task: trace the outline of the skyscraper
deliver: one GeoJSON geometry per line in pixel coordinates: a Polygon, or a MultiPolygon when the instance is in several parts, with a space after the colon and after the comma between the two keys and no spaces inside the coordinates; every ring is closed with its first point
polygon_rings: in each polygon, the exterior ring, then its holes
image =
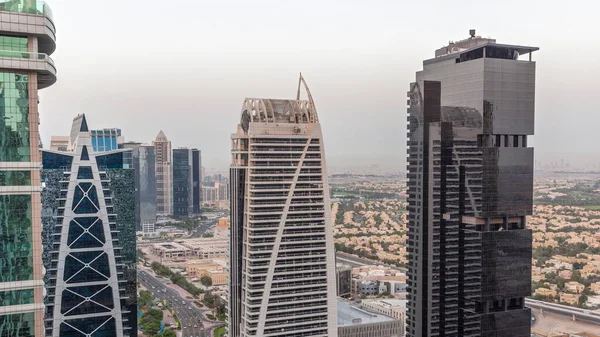
{"type": "Polygon", "coordinates": [[[472,30],[470,38],[449,45],[436,51],[435,58],[423,61],[423,70],[418,72],[409,92],[408,124],[408,208],[409,300],[407,328],[409,337],[449,336],[466,337],[471,336],[530,337],[531,312],[524,305],[525,297],[531,294],[532,233],[526,227],[526,217],[532,213],[533,187],[533,149],[527,145],[527,139],[534,131],[535,62],[531,62],[531,54],[537,47],[498,44],[495,40],[477,37],[472,30]],[[518,56],[527,55],[528,59],[520,60],[518,56]]]}
{"type": "MultiPolygon", "coordinates": [[[[85,337],[97,335],[123,337],[137,335],[136,311],[136,271],[134,170],[125,168],[125,153],[132,150],[119,150],[95,153],[91,144],[91,137],[84,114],[74,118],[69,151],[42,151],[42,180],[44,187],[42,194],[43,224],[43,264],[46,270],[44,280],[46,284],[46,337],[85,337]]],[[[41,333],[35,336],[45,336],[41,333]]]]}
{"type": "Polygon", "coordinates": [[[56,82],[56,69],[50,56],[55,50],[56,31],[50,7],[43,1],[9,1],[1,0],[0,5],[0,192],[0,336],[42,336],[44,332],[44,290],[42,260],[40,205],[40,142],[39,129],[38,90],[48,87],[56,82]]]}
{"type": "Polygon", "coordinates": [[[156,178],[156,164],[155,147],[150,145],[134,142],[127,142],[120,145],[124,149],[132,149],[126,156],[129,160],[128,165],[135,170],[135,189],[136,211],[136,228],[141,231],[144,224],[155,224],[157,215],[156,206],[157,193],[156,178]]]}
{"type": "Polygon", "coordinates": [[[192,170],[193,166],[193,154],[192,149],[184,148],[173,149],[173,170],[172,175],[173,173],[173,216],[180,217],[187,217],[193,214],[194,208],[193,174],[192,170]]]}
{"type": "Polygon", "coordinates": [[[158,215],[172,215],[172,175],[171,160],[172,152],[171,143],[167,138],[162,130],[161,130],[153,143],[155,150],[156,163],[155,167],[156,171],[157,196],[156,205],[158,215]]]}
{"type": "Polygon", "coordinates": [[[120,144],[124,142],[121,129],[115,128],[104,128],[106,129],[91,130],[91,141],[94,152],[101,152],[110,151],[118,149],[120,144]]]}
{"type": "Polygon", "coordinates": [[[197,149],[192,149],[192,168],[193,190],[193,214],[199,214],[201,210],[201,206],[203,197],[202,192],[202,168],[201,151],[197,149]]]}
{"type": "Polygon", "coordinates": [[[231,232],[229,306],[229,330],[232,337],[261,336],[337,336],[336,278],[330,198],[322,133],[316,109],[307,87],[308,100],[300,100],[299,93],[296,100],[246,98],[236,133],[232,135],[231,198],[231,232]]]}

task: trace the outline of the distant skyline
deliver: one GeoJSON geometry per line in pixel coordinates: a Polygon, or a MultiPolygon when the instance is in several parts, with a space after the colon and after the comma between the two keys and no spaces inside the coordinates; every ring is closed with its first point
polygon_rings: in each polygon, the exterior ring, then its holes
{"type": "Polygon", "coordinates": [[[229,137],[239,119],[242,103],[246,97],[295,98],[298,72],[303,72],[314,97],[325,135],[328,164],[331,168],[375,166],[405,170],[406,112],[406,91],[423,59],[432,58],[435,50],[450,41],[468,37],[468,29],[475,28],[478,35],[495,38],[500,43],[526,44],[541,47],[533,56],[537,64],[536,135],[533,140],[537,161],[545,162],[565,160],[575,166],[585,163],[600,163],[600,150],[597,146],[598,104],[596,99],[600,69],[595,58],[600,54],[599,29],[591,9],[592,1],[574,1],[568,6],[554,8],[541,1],[508,1],[489,3],[466,1],[460,5],[447,1],[403,2],[380,0],[367,2],[352,0],[341,4],[337,1],[196,1],[186,0],[170,3],[148,0],[143,2],[50,0],[59,34],[58,48],[53,57],[58,67],[59,81],[40,94],[41,140],[49,148],[51,135],[69,135],[65,126],[77,113],[84,113],[97,128],[120,127],[126,140],[150,143],[161,128],[175,146],[202,148],[204,166],[224,170],[230,163],[229,137]]]}

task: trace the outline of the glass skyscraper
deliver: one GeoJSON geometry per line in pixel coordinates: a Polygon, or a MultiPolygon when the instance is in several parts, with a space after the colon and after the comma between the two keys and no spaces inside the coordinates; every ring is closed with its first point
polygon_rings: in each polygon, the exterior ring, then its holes
{"type": "Polygon", "coordinates": [[[498,44],[495,40],[476,37],[473,31],[470,38],[449,45],[436,51],[436,58],[423,61],[423,70],[416,73],[416,81],[410,85],[408,116],[408,217],[409,295],[407,335],[411,337],[451,336],[456,337],[530,337],[531,313],[525,306],[525,297],[531,294],[532,233],[526,227],[527,216],[532,213],[533,189],[533,149],[527,143],[534,130],[535,66],[530,54],[539,48],[525,46],[498,44]]]}
{"type": "Polygon", "coordinates": [[[156,163],[155,167],[156,171],[157,195],[156,200],[156,210],[158,215],[164,216],[173,214],[172,181],[173,180],[171,163],[172,151],[171,143],[167,138],[163,131],[161,130],[152,144],[155,148],[155,153],[156,163]]]}
{"type": "Polygon", "coordinates": [[[156,208],[157,187],[156,186],[156,171],[155,167],[156,163],[155,147],[150,145],[133,142],[127,142],[120,145],[124,149],[132,149],[127,156],[127,166],[135,169],[135,189],[136,211],[136,225],[138,230],[141,231],[144,224],[155,224],[157,215],[156,208]]]}
{"type": "Polygon", "coordinates": [[[56,82],[56,69],[50,56],[55,50],[56,30],[50,8],[44,1],[22,0],[0,0],[0,281],[0,337],[31,337],[44,335],[44,289],[42,261],[40,193],[40,166],[41,160],[39,148],[40,141],[39,130],[38,90],[49,87],[56,82]]]}
{"type": "Polygon", "coordinates": [[[202,168],[201,151],[197,149],[192,149],[192,163],[193,195],[193,214],[199,214],[201,210],[201,206],[203,197],[202,190],[202,168]]]}
{"type": "Polygon", "coordinates": [[[315,105],[307,89],[309,100],[246,99],[242,108],[241,119],[236,132],[232,135],[231,198],[231,216],[229,306],[229,335],[237,337],[259,336],[264,337],[318,336],[329,337],[338,335],[337,322],[336,277],[330,197],[322,133],[315,105]]]}
{"type": "Polygon", "coordinates": [[[125,153],[132,150],[120,150],[96,153],[91,144],[91,136],[84,114],[74,118],[69,152],[51,151],[42,151],[42,180],[44,188],[42,192],[43,224],[43,264],[46,271],[44,279],[47,291],[45,337],[79,337],[102,336],[128,337],[137,335],[136,265],[135,208],[135,176],[133,168],[125,168],[125,153]]]}
{"type": "Polygon", "coordinates": [[[192,170],[193,166],[193,154],[192,149],[184,148],[173,149],[173,169],[172,173],[173,179],[173,190],[172,194],[173,198],[173,216],[178,217],[188,217],[194,213],[194,207],[193,202],[194,198],[193,177],[194,179],[192,170]]]}

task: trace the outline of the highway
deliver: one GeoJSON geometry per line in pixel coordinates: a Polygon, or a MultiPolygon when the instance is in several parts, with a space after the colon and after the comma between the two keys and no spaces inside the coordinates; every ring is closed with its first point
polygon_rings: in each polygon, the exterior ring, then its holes
{"type": "Polygon", "coordinates": [[[526,299],[524,304],[528,307],[537,309],[541,309],[545,312],[550,312],[561,315],[573,318],[574,316],[575,320],[596,324],[600,324],[600,312],[596,311],[582,309],[558,304],[545,302],[531,299],[526,299]]]}
{"type": "Polygon", "coordinates": [[[353,267],[358,267],[368,265],[385,265],[405,273],[407,269],[389,265],[387,265],[381,262],[377,261],[370,260],[362,258],[352,255],[341,252],[336,252],[336,261],[339,263],[343,263],[351,265],[353,267]]]}
{"type": "Polygon", "coordinates": [[[208,321],[203,314],[203,311],[196,306],[193,301],[181,297],[179,293],[165,285],[166,280],[158,279],[145,271],[138,269],[138,281],[153,294],[154,297],[161,300],[166,300],[169,307],[173,308],[182,325],[182,337],[209,337],[203,326],[202,321],[208,321]]]}

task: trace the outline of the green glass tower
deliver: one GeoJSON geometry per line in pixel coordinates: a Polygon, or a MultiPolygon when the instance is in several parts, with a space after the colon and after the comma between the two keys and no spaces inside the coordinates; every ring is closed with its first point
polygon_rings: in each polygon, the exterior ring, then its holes
{"type": "Polygon", "coordinates": [[[50,9],[44,1],[34,0],[0,0],[0,337],[30,337],[44,335],[44,289],[42,259],[41,231],[40,170],[41,165],[38,102],[38,90],[56,83],[56,69],[49,55],[55,51],[55,27],[50,9]]]}

